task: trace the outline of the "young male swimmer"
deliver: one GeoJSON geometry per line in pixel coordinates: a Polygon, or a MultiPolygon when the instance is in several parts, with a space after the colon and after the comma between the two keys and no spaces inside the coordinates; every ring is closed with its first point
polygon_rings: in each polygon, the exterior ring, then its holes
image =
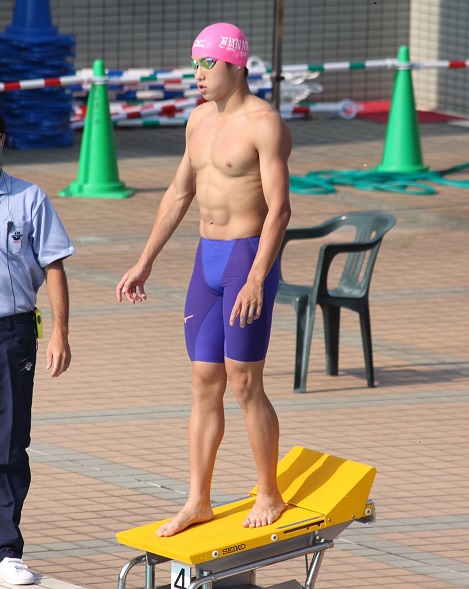
{"type": "Polygon", "coordinates": [[[137,263],[124,274],[116,289],[117,298],[120,303],[124,295],[131,304],[146,300],[145,283],[150,275],[154,261],[183,218],[195,197],[200,213],[200,239],[188,291],[184,315],[185,340],[192,365],[192,406],[188,434],[190,473],[190,490],[187,502],[177,515],[159,528],[158,536],[172,536],[193,524],[207,521],[214,518],[209,495],[217,451],[224,434],[224,411],[223,400],[228,379],[232,391],[242,410],[257,470],[258,488],[255,504],[243,523],[245,527],[253,528],[273,523],[286,507],[277,487],[276,472],[278,459],[279,427],[277,416],[264,390],[263,373],[270,334],[273,308],[279,280],[278,252],[290,217],[288,160],[292,147],[289,129],[276,110],[265,101],[251,94],[247,82],[248,41],[239,27],[226,23],[216,23],[205,28],[193,42],[191,60],[198,89],[206,101],[195,109],[189,119],[186,131],[186,149],[172,182],[162,198],[151,234],[137,263]]]}

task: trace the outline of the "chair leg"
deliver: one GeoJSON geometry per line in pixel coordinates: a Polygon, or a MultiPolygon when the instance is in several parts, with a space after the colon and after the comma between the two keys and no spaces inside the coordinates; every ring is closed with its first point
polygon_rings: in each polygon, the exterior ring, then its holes
{"type": "Polygon", "coordinates": [[[326,374],[333,376],[338,376],[339,352],[340,313],[340,307],[326,305],[322,305],[324,321],[325,353],[326,351],[326,374]]]}
{"type": "Polygon", "coordinates": [[[296,302],[297,324],[296,350],[295,359],[294,386],[294,393],[302,393],[306,392],[306,385],[308,370],[312,336],[314,323],[315,307],[306,300],[301,299],[296,302]]]}
{"type": "Polygon", "coordinates": [[[368,303],[365,302],[359,314],[360,316],[360,322],[364,355],[366,372],[368,387],[374,387],[374,374],[372,348],[371,327],[369,308],[368,303]]]}

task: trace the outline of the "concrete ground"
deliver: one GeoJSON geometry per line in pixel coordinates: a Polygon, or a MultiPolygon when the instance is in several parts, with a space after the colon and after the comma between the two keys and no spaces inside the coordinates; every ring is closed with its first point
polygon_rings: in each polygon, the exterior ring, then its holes
{"type": "MultiPolygon", "coordinates": [[[[188,488],[187,425],[190,408],[190,365],[185,351],[182,317],[185,293],[198,236],[196,207],[192,208],[157,262],[147,288],[149,300],[143,305],[116,304],[115,286],[127,268],[136,261],[150,231],[159,200],[174,173],[184,147],[184,128],[116,129],[115,136],[120,178],[137,192],[129,199],[57,198],[57,193],[76,178],[82,134],[77,134],[74,148],[4,152],[3,163],[9,173],[38,183],[49,193],[78,251],[66,264],[71,296],[71,341],[73,360],[68,373],[52,381],[45,369],[45,351],[51,327],[45,288],[40,292],[39,305],[43,309],[45,338],[39,342],[31,449],[32,485],[23,513],[26,561],[43,587],[54,589],[77,585],[91,589],[115,589],[121,567],[139,552],[116,543],[116,532],[171,516],[184,503],[188,488]]],[[[433,185],[438,192],[431,196],[359,190],[345,185],[333,194],[291,195],[293,214],[290,227],[310,226],[347,211],[381,210],[393,213],[398,223],[384,239],[372,280],[371,307],[376,388],[366,388],[358,319],[353,313],[343,313],[339,377],[326,376],[321,315],[317,314],[306,395],[292,393],[295,337],[294,309],[277,304],[265,374],[265,386],[280,418],[280,456],[298,445],[376,466],[378,472],[371,494],[377,510],[377,522],[369,527],[354,523],[337,538],[335,548],[326,553],[316,585],[317,589],[388,589],[446,589],[469,586],[469,189],[433,185]]],[[[381,161],[386,125],[359,120],[315,119],[290,121],[295,146],[290,160],[290,174],[300,175],[313,170],[371,169],[381,161]]],[[[229,390],[226,396],[226,434],[219,453],[213,484],[213,501],[222,502],[244,496],[256,483],[256,473],[240,412],[229,390]]],[[[424,162],[434,171],[469,162],[468,129],[441,123],[420,125],[424,162]]],[[[304,562],[300,559],[259,571],[257,581],[263,587],[295,578],[304,584],[304,562]]],[[[315,262],[306,252],[298,252],[289,262],[291,277],[310,276],[315,262]]],[[[143,568],[136,567],[128,577],[128,589],[144,586],[143,568]]],[[[169,583],[168,569],[163,566],[157,573],[157,585],[169,583]]]]}

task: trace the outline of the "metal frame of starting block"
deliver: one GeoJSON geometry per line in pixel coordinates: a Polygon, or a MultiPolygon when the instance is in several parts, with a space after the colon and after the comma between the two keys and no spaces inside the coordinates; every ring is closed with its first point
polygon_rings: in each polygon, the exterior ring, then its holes
{"type": "MultiPolygon", "coordinates": [[[[278,463],[277,478],[279,488],[287,508],[273,524],[257,528],[243,528],[242,523],[254,504],[257,488],[253,489],[248,497],[215,508],[212,521],[194,525],[172,537],[157,537],[156,531],[167,519],[118,533],[116,537],[119,543],[146,552],[126,562],[119,576],[118,589],[126,589],[127,575],[136,564],[145,564],[145,589],[155,589],[155,566],[171,560],[173,572],[180,570],[179,581],[171,584],[172,589],[211,589],[215,587],[255,587],[255,571],[260,568],[302,556],[313,555],[308,568],[304,588],[313,589],[325,551],[334,546],[333,540],[353,522],[370,523],[375,521],[375,507],[369,496],[376,472],[375,467],[296,446],[278,463]]],[[[282,585],[282,589],[297,589],[298,583],[294,580],[282,585]]]]}

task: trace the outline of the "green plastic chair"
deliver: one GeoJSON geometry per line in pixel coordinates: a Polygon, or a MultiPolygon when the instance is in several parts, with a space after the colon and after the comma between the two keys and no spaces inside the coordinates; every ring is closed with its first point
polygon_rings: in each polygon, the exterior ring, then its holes
{"type": "Polygon", "coordinates": [[[338,374],[340,310],[343,306],[359,314],[368,386],[374,387],[374,377],[369,302],[369,288],[374,265],[383,237],[394,225],[396,220],[392,215],[381,212],[354,212],[335,217],[315,227],[287,229],[279,254],[280,262],[280,283],[276,302],[292,304],[296,311],[297,319],[294,382],[294,392],[305,393],[316,306],[320,304],[323,314],[326,357],[326,373],[333,376],[338,374]],[[320,247],[315,277],[312,286],[287,283],[282,272],[282,258],[286,245],[293,240],[307,240],[321,238],[347,227],[353,229],[355,236],[352,241],[340,242],[338,237],[337,242],[324,244],[320,247]],[[328,284],[333,278],[329,273],[340,262],[341,276],[335,279],[337,285],[331,289],[328,284]]]}

